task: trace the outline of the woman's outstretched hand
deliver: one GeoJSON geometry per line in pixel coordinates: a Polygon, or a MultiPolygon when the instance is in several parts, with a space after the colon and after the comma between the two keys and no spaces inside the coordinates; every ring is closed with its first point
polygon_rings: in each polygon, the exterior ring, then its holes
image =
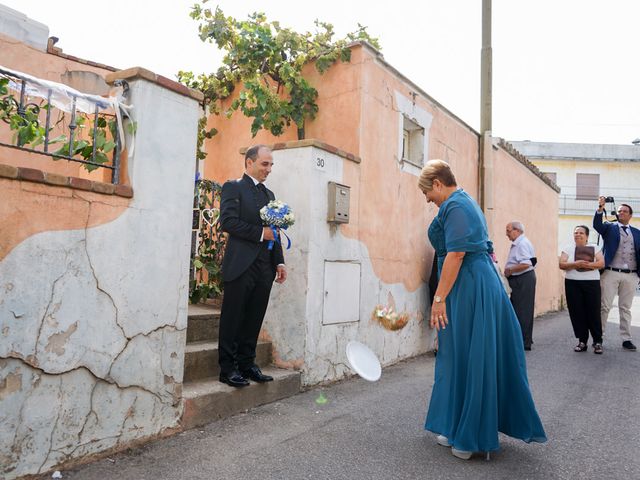
{"type": "Polygon", "coordinates": [[[434,302],[431,307],[431,313],[430,324],[431,328],[435,328],[436,330],[445,329],[448,323],[448,319],[446,313],[446,307],[445,302],[434,302]]]}

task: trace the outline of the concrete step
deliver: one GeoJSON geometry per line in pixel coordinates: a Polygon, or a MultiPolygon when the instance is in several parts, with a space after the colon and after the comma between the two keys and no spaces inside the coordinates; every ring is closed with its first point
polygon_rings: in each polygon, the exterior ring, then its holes
{"type": "MultiPolygon", "coordinates": [[[[218,341],[198,341],[200,342],[187,343],[185,350],[184,374],[183,381],[184,383],[211,377],[217,378],[220,372],[218,362],[218,341]]],[[[259,341],[256,348],[256,364],[262,368],[271,365],[271,354],[272,346],[271,342],[259,341]]]]}
{"type": "Polygon", "coordinates": [[[189,305],[188,312],[187,343],[209,340],[207,341],[213,341],[218,339],[218,335],[220,315],[220,309],[216,307],[204,304],[200,305],[189,305]]]}
{"type": "Polygon", "coordinates": [[[276,401],[299,393],[301,388],[301,376],[299,372],[268,367],[262,369],[263,373],[273,376],[274,381],[261,384],[252,382],[250,386],[239,388],[235,388],[219,382],[217,378],[185,383],[183,387],[184,410],[181,422],[184,429],[197,427],[218,419],[224,418],[257,406],[276,401]]]}

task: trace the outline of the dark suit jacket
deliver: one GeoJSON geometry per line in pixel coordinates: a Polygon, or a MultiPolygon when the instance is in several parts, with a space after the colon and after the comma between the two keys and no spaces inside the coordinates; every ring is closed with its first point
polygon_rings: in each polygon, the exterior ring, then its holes
{"type": "MultiPolygon", "coordinates": [[[[259,211],[263,204],[263,196],[246,173],[242,178],[225,182],[222,188],[221,199],[221,211],[220,218],[222,230],[229,234],[222,266],[223,281],[227,282],[236,279],[247,270],[256,259],[265,242],[260,242],[263,226],[259,211]]],[[[281,243],[275,242],[270,254],[274,275],[278,264],[284,264],[284,260],[281,243]]],[[[270,201],[275,199],[274,193],[267,188],[267,193],[270,201]]]]}
{"type": "MultiPolygon", "coordinates": [[[[603,213],[598,213],[596,210],[593,221],[593,228],[602,236],[604,243],[603,250],[605,261],[605,266],[610,266],[611,263],[618,249],[620,241],[620,237],[619,224],[616,222],[603,222],[603,213]]],[[[638,267],[640,270],[640,230],[630,225],[629,226],[633,236],[636,261],[638,267]]],[[[638,271],[638,275],[640,276],[640,271],[638,271]]]]}

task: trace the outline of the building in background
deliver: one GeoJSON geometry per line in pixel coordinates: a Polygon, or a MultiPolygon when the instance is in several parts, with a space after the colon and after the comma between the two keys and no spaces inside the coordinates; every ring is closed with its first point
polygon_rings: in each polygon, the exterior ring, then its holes
{"type": "MultiPolygon", "coordinates": [[[[572,240],[573,227],[583,224],[590,227],[590,242],[598,242],[598,235],[591,227],[594,213],[597,207],[597,200],[600,195],[614,198],[616,207],[623,203],[629,203],[636,213],[636,219],[640,210],[640,145],[587,144],[520,141],[510,141],[512,145],[524,155],[561,188],[558,215],[558,248],[572,240]]],[[[613,220],[614,203],[607,203],[606,209],[609,220],[613,220]]]]}

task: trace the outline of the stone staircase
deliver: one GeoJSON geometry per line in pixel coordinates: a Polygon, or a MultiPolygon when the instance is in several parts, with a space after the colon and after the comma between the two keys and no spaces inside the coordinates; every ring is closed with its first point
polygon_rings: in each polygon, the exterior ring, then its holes
{"type": "Polygon", "coordinates": [[[184,412],[181,423],[184,429],[193,428],[223,418],[260,405],[278,400],[299,393],[301,386],[300,372],[278,369],[271,366],[271,354],[272,346],[270,342],[258,342],[256,361],[264,373],[274,377],[274,381],[261,384],[251,382],[250,386],[242,388],[231,387],[218,381],[219,369],[217,362],[218,358],[218,332],[220,313],[219,309],[208,305],[190,305],[189,309],[183,385],[184,412]]]}

